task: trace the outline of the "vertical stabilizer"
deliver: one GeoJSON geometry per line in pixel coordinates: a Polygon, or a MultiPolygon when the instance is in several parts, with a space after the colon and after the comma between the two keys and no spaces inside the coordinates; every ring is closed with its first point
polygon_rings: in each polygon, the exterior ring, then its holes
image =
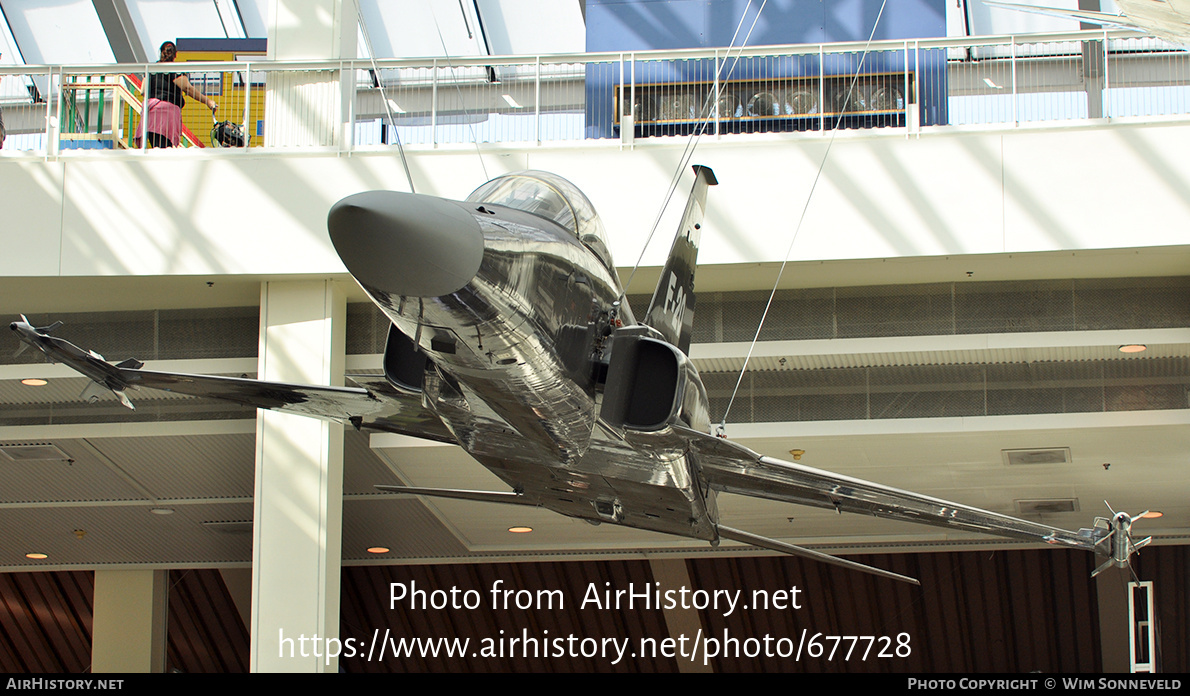
{"type": "Polygon", "coordinates": [[[671,343],[688,355],[691,338],[695,302],[694,279],[701,228],[705,207],[708,186],[718,185],[712,169],[696,164],[694,170],[696,178],[669,255],[645,316],[644,323],[656,329],[671,343]]]}

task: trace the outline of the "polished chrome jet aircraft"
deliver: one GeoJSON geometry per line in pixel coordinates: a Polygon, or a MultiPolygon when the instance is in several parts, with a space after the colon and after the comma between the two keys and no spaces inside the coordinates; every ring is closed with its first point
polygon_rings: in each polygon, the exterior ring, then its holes
{"type": "Polygon", "coordinates": [[[767,457],[711,433],[705,387],[687,355],[691,339],[696,258],[708,188],[717,183],[711,169],[695,166],[695,182],[659,283],[640,321],[629,307],[608,250],[602,225],[589,200],[571,183],[553,174],[529,171],[497,177],[461,201],[390,191],[364,192],[341,200],[329,212],[330,238],[347,269],[392,323],[383,360],[383,375],[351,377],[358,387],[303,386],[233,378],[152,372],[133,359],[114,365],[55,336],[22,318],[10,327],[51,360],[68,364],[133,407],[126,390],[146,387],[227,400],[252,406],[339,420],[367,430],[391,432],[457,444],[509,485],[510,491],[478,491],[381,486],[400,493],[537,506],[594,523],[605,522],[718,543],[727,539],[911,582],[911,578],[734,529],[721,523],[715,496],[723,492],[1085,549],[1107,557],[1096,573],[1112,564],[1122,567],[1147,540],[1131,541],[1132,517],[1122,512],[1073,532],[767,457]]]}

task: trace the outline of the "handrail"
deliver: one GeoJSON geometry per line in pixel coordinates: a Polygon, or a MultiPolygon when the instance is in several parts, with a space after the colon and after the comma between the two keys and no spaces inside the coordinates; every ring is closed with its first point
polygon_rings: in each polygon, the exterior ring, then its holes
{"type": "MultiPolygon", "coordinates": [[[[637,138],[685,134],[696,122],[708,88],[716,95],[711,133],[718,138],[738,133],[803,131],[811,135],[833,128],[891,128],[918,136],[938,126],[1014,127],[1038,121],[1133,117],[1190,118],[1190,64],[1190,54],[1158,40],[1125,30],[1071,32],[836,43],[753,46],[743,49],[731,75],[720,74],[728,49],[721,48],[510,56],[261,62],[202,62],[101,65],[0,65],[0,103],[12,134],[43,134],[40,141],[22,149],[59,155],[49,141],[78,135],[81,123],[129,146],[145,101],[139,86],[145,75],[182,71],[220,103],[220,114],[251,139],[251,147],[330,147],[339,153],[384,146],[397,137],[412,147],[489,142],[523,143],[614,138],[631,147],[637,138]],[[854,67],[864,47],[874,59],[866,62],[856,103],[842,104],[832,90],[854,67]],[[75,84],[100,75],[122,76],[114,80],[75,84]],[[845,118],[834,125],[827,116],[843,109],[845,118]],[[265,94],[277,111],[267,120],[265,94]],[[85,98],[67,104],[76,93],[85,98]]],[[[188,105],[184,111],[186,142],[203,146],[195,132],[209,127],[209,113],[188,105]]]]}
{"type": "MultiPolygon", "coordinates": [[[[367,59],[344,60],[343,59],[298,61],[147,63],[105,64],[33,64],[0,66],[0,75],[23,75],[45,71],[51,68],[68,73],[125,72],[133,74],[178,72],[181,65],[188,72],[244,70],[250,65],[254,71],[327,70],[369,70],[374,63],[367,59]]],[[[566,63],[619,62],[624,55],[630,54],[640,61],[711,58],[729,51],[727,47],[705,48],[526,55],[452,56],[448,60],[455,68],[495,65],[533,65],[538,58],[544,63],[566,63]]],[[[908,40],[923,50],[1018,44],[1055,43],[1144,38],[1151,38],[1134,31],[1116,29],[958,37],[921,38],[908,40]]],[[[906,39],[867,41],[818,44],[773,44],[730,49],[732,56],[762,56],[776,54],[799,55],[818,55],[823,48],[828,53],[850,53],[867,49],[871,52],[903,49],[906,39]]],[[[375,64],[379,69],[417,67],[448,68],[443,57],[377,58],[375,64]]],[[[1170,44],[1170,51],[1184,50],[1170,44]]]]}

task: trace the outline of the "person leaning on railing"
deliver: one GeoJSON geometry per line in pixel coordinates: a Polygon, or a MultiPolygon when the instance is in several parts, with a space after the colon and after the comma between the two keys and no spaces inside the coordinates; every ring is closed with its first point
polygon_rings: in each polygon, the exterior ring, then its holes
{"type": "MultiPolygon", "coordinates": [[[[149,145],[153,147],[175,147],[179,145],[182,132],[182,108],[185,103],[184,95],[200,101],[215,113],[218,108],[218,104],[191,84],[187,75],[179,73],[155,73],[149,75],[147,87],[147,116],[144,120],[149,145]]],[[[161,45],[159,62],[174,62],[177,51],[174,42],[166,41],[161,45]]]]}

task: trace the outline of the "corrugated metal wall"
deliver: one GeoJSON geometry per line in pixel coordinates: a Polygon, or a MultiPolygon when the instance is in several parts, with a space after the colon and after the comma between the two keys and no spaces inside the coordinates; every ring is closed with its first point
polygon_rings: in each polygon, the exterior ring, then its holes
{"type": "MultiPolygon", "coordinates": [[[[692,558],[685,563],[695,590],[743,590],[739,604],[751,604],[753,591],[772,593],[798,586],[800,609],[701,609],[703,637],[719,641],[720,655],[708,659],[717,672],[1095,672],[1101,670],[1099,615],[1092,555],[1074,551],[1032,550],[881,555],[853,558],[920,578],[923,587],[918,588],[795,558],[761,557],[692,558]],[[859,641],[849,659],[840,659],[851,643],[841,642],[835,659],[750,656],[768,640],[771,650],[788,650],[798,644],[803,628],[808,635],[888,636],[888,642],[875,640],[866,660],[860,657],[868,643],[859,641]],[[882,649],[894,657],[876,657],[882,649]]],[[[467,657],[419,656],[370,661],[357,657],[340,661],[347,672],[674,672],[679,667],[674,657],[626,656],[618,665],[597,657],[555,657],[558,638],[627,639],[635,649],[643,640],[670,638],[661,610],[580,606],[591,591],[652,587],[653,577],[647,561],[591,561],[472,565],[346,567],[342,574],[341,638],[370,639],[375,631],[399,638],[459,638],[471,641],[467,657]],[[389,609],[390,583],[402,583],[406,589],[478,591],[478,608],[412,610],[406,600],[389,609]],[[500,579],[500,590],[559,590],[564,605],[541,610],[493,610],[491,587],[500,579]],[[498,647],[523,636],[549,640],[544,657],[499,656],[498,647]],[[470,656],[485,638],[497,653],[495,657],[470,656]]],[[[0,672],[83,672],[89,669],[93,576],[92,572],[0,573],[0,672]]],[[[248,669],[248,635],[217,570],[171,571],[168,668],[186,672],[242,672],[248,669]]],[[[1190,546],[1146,548],[1135,564],[1139,576],[1155,582],[1163,672],[1190,670],[1186,579],[1190,574],[1190,546]]],[[[820,637],[819,642],[828,652],[833,644],[820,637]]]]}

